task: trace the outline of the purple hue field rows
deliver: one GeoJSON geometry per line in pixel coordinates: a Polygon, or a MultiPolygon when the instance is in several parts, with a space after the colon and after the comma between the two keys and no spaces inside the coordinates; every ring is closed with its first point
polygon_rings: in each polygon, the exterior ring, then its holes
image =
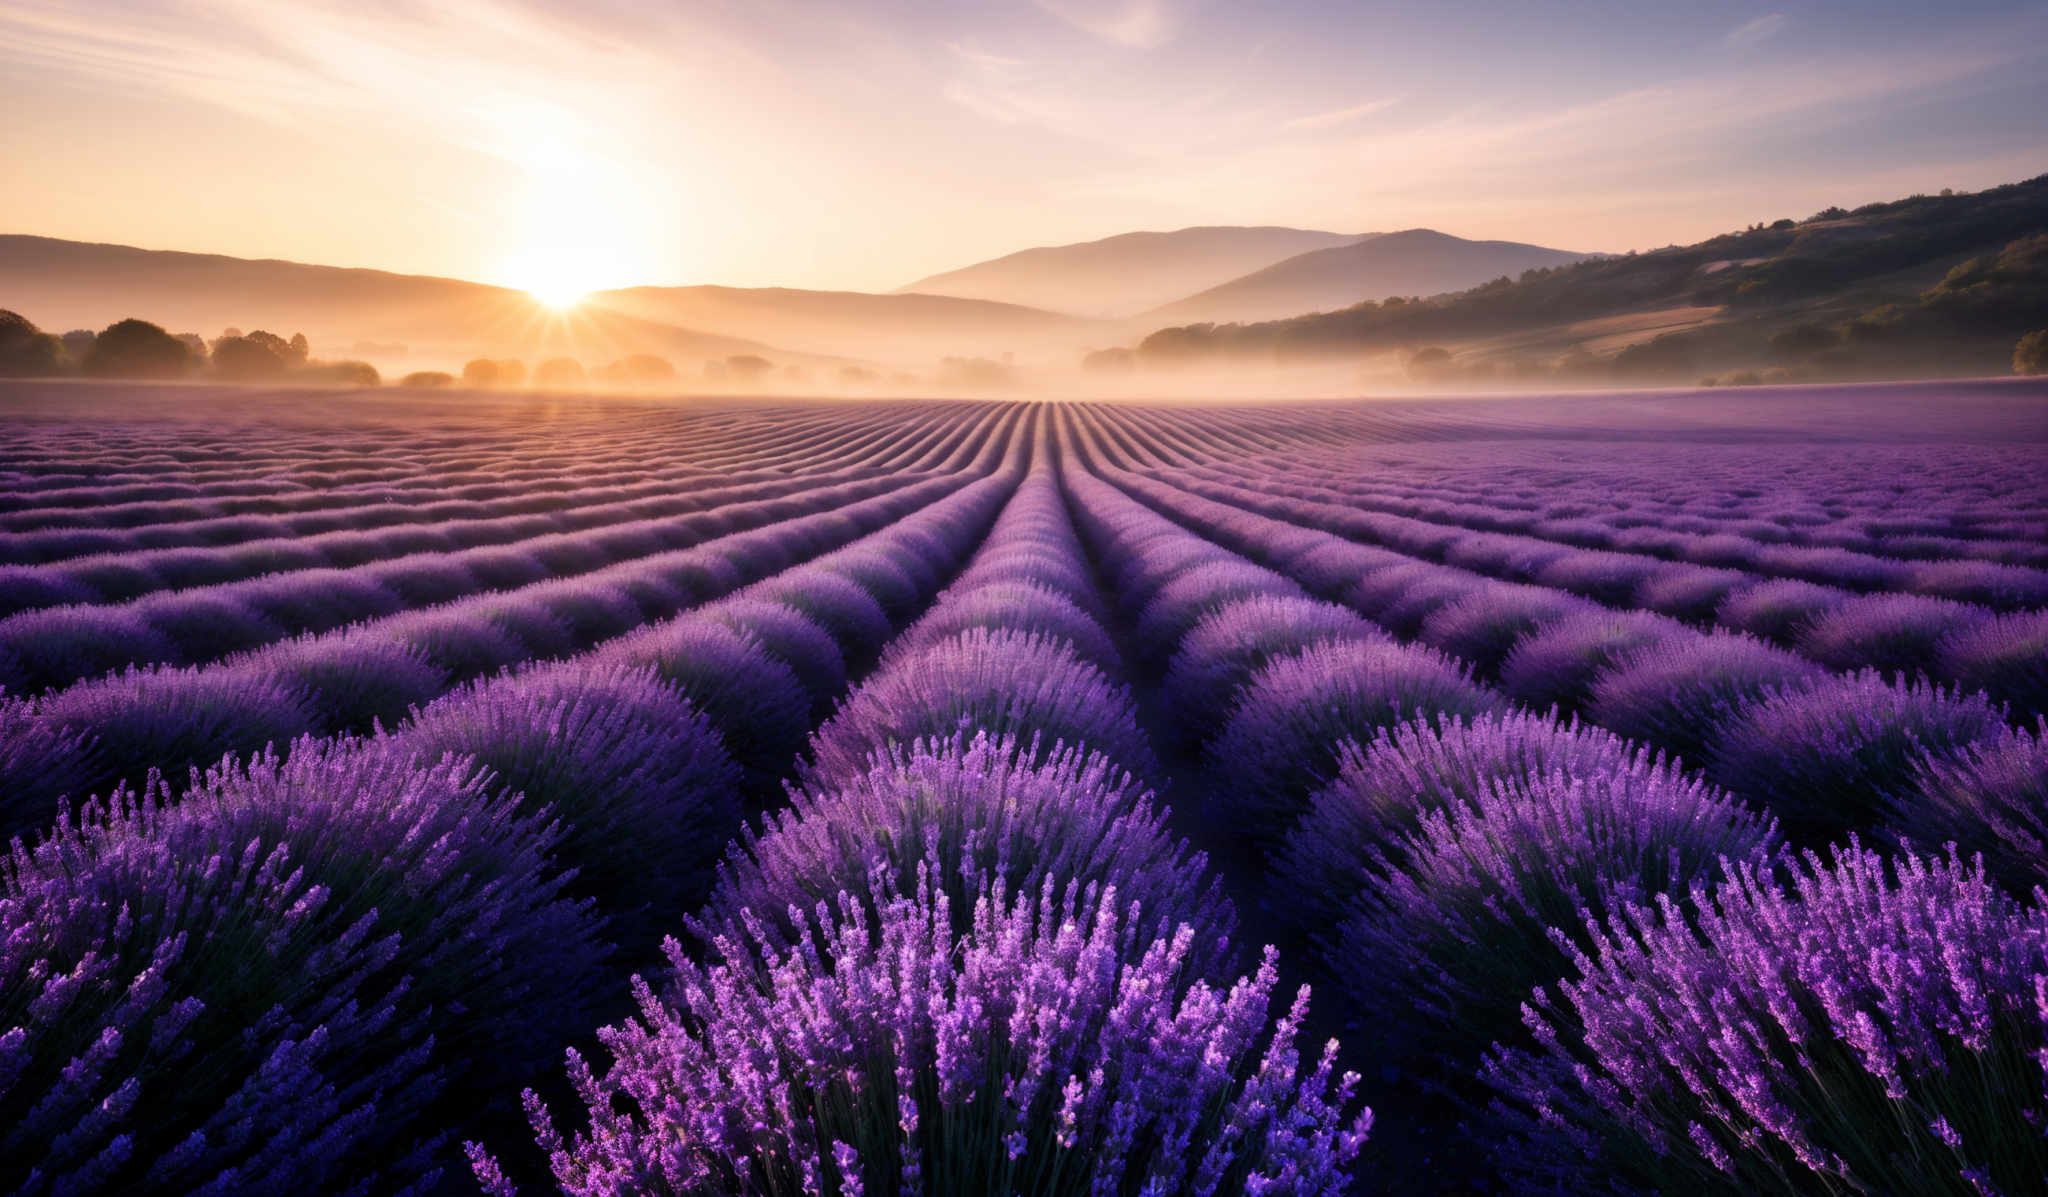
{"type": "Polygon", "coordinates": [[[1831,390],[1767,405],[1737,394],[1421,402],[1206,405],[729,402],[353,395],[316,412],[275,394],[30,384],[0,395],[0,795],[0,1042],[0,1193],[1137,1194],[2035,1192],[2048,1182],[2048,402],[2032,389],[1831,390]]]}

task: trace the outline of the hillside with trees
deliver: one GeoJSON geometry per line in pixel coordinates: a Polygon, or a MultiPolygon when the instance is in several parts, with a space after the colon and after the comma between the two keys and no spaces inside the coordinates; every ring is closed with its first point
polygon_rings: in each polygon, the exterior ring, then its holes
{"type": "Polygon", "coordinates": [[[1840,378],[2006,372],[2020,337],[2048,325],[2048,175],[1972,194],[1927,195],[1761,224],[1694,244],[1531,271],[1457,293],[1361,303],[1347,308],[1258,323],[1181,325],[1153,332],[1137,346],[1140,362],[1159,363],[1230,356],[1313,357],[1444,349],[1419,363],[1435,377],[1570,374],[1688,380],[1721,372],[1806,378],[1840,378]],[[1655,330],[1659,313],[1675,314],[1666,331],[1632,339],[1614,337],[1610,329],[1634,323],[1655,330]]]}

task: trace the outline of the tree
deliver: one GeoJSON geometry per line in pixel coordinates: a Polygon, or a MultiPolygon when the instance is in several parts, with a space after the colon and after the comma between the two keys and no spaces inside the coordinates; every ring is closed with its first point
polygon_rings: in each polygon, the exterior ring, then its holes
{"type": "Polygon", "coordinates": [[[289,363],[293,365],[304,365],[308,359],[310,350],[309,343],[303,332],[293,334],[288,343],[289,357],[289,363]]]}
{"type": "Polygon", "coordinates": [[[65,333],[59,338],[66,355],[74,365],[83,363],[90,351],[96,339],[96,335],[92,330],[76,329],[65,333]]]}
{"type": "Polygon", "coordinates": [[[727,373],[730,377],[743,381],[748,381],[760,378],[772,369],[773,363],[761,356],[752,354],[738,354],[729,356],[725,362],[727,373]]]}
{"type": "Polygon", "coordinates": [[[255,381],[279,378],[286,372],[288,361],[276,348],[283,341],[258,331],[242,337],[222,337],[214,343],[212,359],[214,368],[219,377],[233,381],[255,381]]]}
{"type": "Polygon", "coordinates": [[[209,353],[207,344],[202,336],[188,332],[176,334],[176,339],[185,344],[195,365],[202,363],[207,359],[209,353]]]}
{"type": "Polygon", "coordinates": [[[464,365],[461,376],[464,383],[469,386],[479,388],[486,388],[496,385],[499,380],[499,364],[494,360],[480,358],[471,360],[464,365]]]}
{"type": "Polygon", "coordinates": [[[401,380],[399,385],[406,388],[421,389],[443,388],[452,384],[455,380],[453,375],[442,371],[418,371],[406,375],[401,380]]]}
{"type": "Polygon", "coordinates": [[[97,377],[122,378],[166,378],[182,376],[191,366],[191,353],[186,345],[155,324],[131,317],[111,325],[98,335],[83,365],[85,373],[97,377]]]}
{"type": "Polygon", "coordinates": [[[615,384],[641,386],[659,384],[673,379],[676,373],[672,364],[664,358],[647,354],[635,354],[614,362],[600,370],[599,375],[604,381],[615,384]]]}
{"type": "Polygon", "coordinates": [[[495,362],[499,385],[508,387],[521,385],[526,381],[527,371],[525,364],[520,359],[500,359],[495,362]]]}
{"type": "Polygon", "coordinates": [[[1417,350],[1408,358],[1407,371],[1412,378],[1422,380],[1439,380],[1451,373],[1452,353],[1442,346],[1429,346],[1417,350]]]}
{"type": "Polygon", "coordinates": [[[2012,365],[2015,374],[2030,375],[2048,374],[2048,328],[2029,333],[2021,338],[2015,348],[2012,365]]]}
{"type": "Polygon", "coordinates": [[[62,360],[62,344],[57,338],[36,328],[32,322],[14,312],[0,309],[0,376],[25,376],[53,374],[57,372],[62,360]]]}
{"type": "Polygon", "coordinates": [[[536,382],[543,386],[575,386],[583,384],[586,376],[584,369],[576,359],[565,357],[546,359],[536,369],[536,382]]]}
{"type": "Polygon", "coordinates": [[[378,387],[382,381],[379,372],[369,363],[357,360],[312,363],[296,376],[311,382],[350,387],[378,387]]]}

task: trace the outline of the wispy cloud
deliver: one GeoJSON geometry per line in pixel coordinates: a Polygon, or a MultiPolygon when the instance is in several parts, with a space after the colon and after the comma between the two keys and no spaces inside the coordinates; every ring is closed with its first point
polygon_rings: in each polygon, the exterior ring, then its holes
{"type": "Polygon", "coordinates": [[[1771,13],[1751,19],[1731,30],[1724,38],[1725,43],[1734,47],[1747,47],[1759,44],[1776,36],[1786,26],[1787,18],[1783,13],[1771,13]]]}
{"type": "Polygon", "coordinates": [[[1295,130],[1316,130],[1340,126],[1392,107],[1400,102],[1398,98],[1390,97],[1377,99],[1338,109],[1300,116],[1284,121],[1280,127],[1295,130]]]}
{"type": "Polygon", "coordinates": [[[1175,26],[1174,13],[1166,0],[1036,0],[1040,8],[1073,26],[1104,40],[1131,48],[1148,49],[1161,45],[1172,36],[1175,26]]]}

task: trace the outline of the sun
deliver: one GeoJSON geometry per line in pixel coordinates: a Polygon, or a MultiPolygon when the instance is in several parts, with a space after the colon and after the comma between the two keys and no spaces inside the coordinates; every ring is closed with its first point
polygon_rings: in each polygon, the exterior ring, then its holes
{"type": "Polygon", "coordinates": [[[575,306],[590,293],[591,288],[570,279],[548,279],[529,282],[523,288],[530,296],[544,306],[559,311],[567,310],[575,306]]]}
{"type": "Polygon", "coordinates": [[[564,248],[531,249],[508,256],[500,273],[506,284],[523,291],[545,307],[560,312],[573,308],[593,292],[614,284],[611,277],[619,273],[609,255],[592,249],[564,248]]]}

